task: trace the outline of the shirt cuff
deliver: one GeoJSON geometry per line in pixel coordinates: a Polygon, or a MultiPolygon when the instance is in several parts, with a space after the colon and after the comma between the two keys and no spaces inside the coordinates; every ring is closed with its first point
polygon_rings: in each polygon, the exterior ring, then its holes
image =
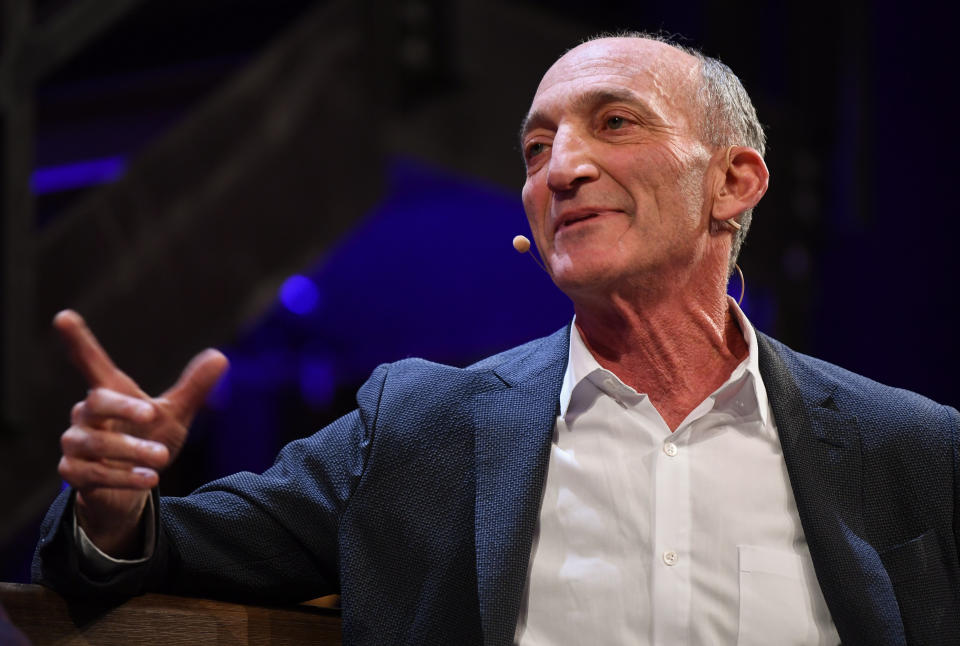
{"type": "Polygon", "coordinates": [[[144,542],[143,557],[135,559],[121,559],[115,558],[103,552],[88,537],[77,521],[75,510],[73,516],[73,523],[74,539],[79,548],[81,556],[81,569],[89,575],[99,578],[109,578],[131,565],[141,564],[149,559],[153,554],[155,547],[155,518],[153,496],[151,495],[148,499],[143,511],[144,519],[144,542]]]}

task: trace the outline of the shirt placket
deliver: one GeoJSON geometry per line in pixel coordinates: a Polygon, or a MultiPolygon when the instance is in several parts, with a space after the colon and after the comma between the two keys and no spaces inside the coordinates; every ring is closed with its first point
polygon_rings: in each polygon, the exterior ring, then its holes
{"type": "Polygon", "coordinates": [[[691,599],[691,473],[689,457],[689,428],[681,428],[672,434],[667,432],[662,441],[655,464],[653,488],[654,492],[653,519],[654,536],[651,567],[652,577],[652,645],[663,646],[688,642],[691,599]]]}

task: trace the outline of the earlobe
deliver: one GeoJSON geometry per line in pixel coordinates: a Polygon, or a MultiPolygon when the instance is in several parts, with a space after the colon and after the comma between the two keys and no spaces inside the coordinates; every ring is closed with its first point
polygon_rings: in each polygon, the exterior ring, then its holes
{"type": "Polygon", "coordinates": [[[742,146],[728,146],[720,161],[723,174],[713,202],[712,217],[733,224],[737,216],[756,205],[764,195],[769,185],[769,172],[761,155],[754,149],[742,146]]]}

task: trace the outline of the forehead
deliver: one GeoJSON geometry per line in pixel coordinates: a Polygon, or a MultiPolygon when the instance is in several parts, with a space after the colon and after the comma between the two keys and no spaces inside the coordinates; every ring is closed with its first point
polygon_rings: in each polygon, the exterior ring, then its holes
{"type": "Polygon", "coordinates": [[[606,38],[588,42],[573,49],[562,56],[545,74],[537,90],[531,111],[562,107],[576,100],[579,96],[600,90],[614,92],[627,90],[660,115],[686,121],[699,80],[699,61],[694,57],[666,44],[639,38],[606,38]]]}

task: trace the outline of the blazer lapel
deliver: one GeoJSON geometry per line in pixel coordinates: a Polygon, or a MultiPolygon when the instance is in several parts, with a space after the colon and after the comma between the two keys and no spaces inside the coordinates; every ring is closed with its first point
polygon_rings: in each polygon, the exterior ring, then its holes
{"type": "Polygon", "coordinates": [[[551,441],[558,407],[559,393],[568,355],[569,331],[569,327],[529,346],[529,350],[493,369],[504,385],[500,389],[478,395],[475,401],[474,426],[476,430],[476,500],[475,529],[478,593],[484,641],[487,645],[512,644],[525,585],[534,532],[536,528],[549,459],[551,441]]]}
{"type": "Polygon", "coordinates": [[[892,585],[876,551],[866,540],[862,512],[860,433],[856,419],[842,413],[833,397],[837,383],[828,381],[807,362],[790,350],[762,334],[758,334],[760,372],[768,392],[801,522],[821,588],[839,634],[845,644],[905,645],[905,635],[892,585]]]}

